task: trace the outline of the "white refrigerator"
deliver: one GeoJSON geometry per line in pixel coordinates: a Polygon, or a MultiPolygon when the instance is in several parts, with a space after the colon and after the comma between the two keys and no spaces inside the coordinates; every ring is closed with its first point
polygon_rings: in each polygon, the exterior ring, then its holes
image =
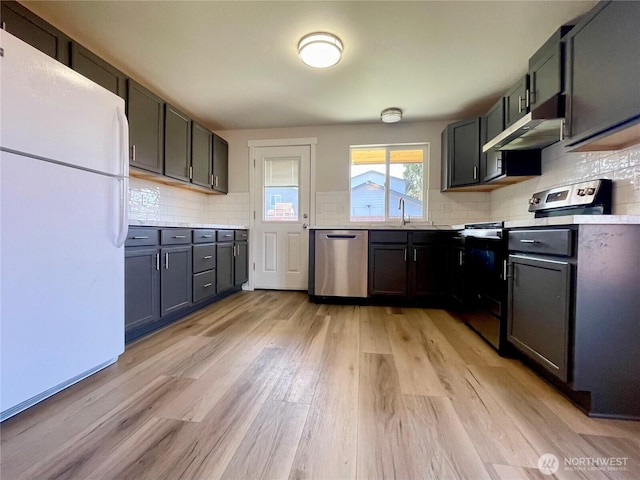
{"type": "Polygon", "coordinates": [[[128,127],[122,99],[4,31],[0,31],[0,407],[1,421],[115,362],[124,349],[124,240],[127,234],[128,172],[128,127]]]}

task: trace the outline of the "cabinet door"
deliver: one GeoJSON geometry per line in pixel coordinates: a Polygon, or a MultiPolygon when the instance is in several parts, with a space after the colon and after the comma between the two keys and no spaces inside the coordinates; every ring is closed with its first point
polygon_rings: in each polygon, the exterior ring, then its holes
{"type": "Polygon", "coordinates": [[[214,186],[214,190],[224,193],[228,193],[228,143],[220,137],[214,134],[213,137],[213,164],[214,186]]]}
{"type": "Polygon", "coordinates": [[[237,242],[236,247],[234,261],[234,284],[237,288],[248,281],[248,244],[245,242],[237,242]]]}
{"type": "Polygon", "coordinates": [[[208,130],[193,121],[192,126],[192,143],[191,154],[192,176],[192,183],[205,187],[212,188],[212,134],[208,130]]]}
{"type": "Polygon", "coordinates": [[[125,250],[125,330],[129,331],[135,328],[140,327],[158,320],[160,316],[160,301],[159,297],[160,289],[159,252],[156,248],[141,249],[137,248],[130,248],[125,250]]]}
{"type": "Polygon", "coordinates": [[[71,68],[99,85],[126,100],[126,78],[124,74],[76,42],[71,42],[71,68]]]}
{"type": "Polygon", "coordinates": [[[466,301],[465,262],[465,258],[464,247],[453,247],[448,251],[449,271],[449,284],[451,296],[456,304],[460,306],[464,305],[466,301]]]}
{"type": "Polygon", "coordinates": [[[424,245],[413,247],[412,257],[413,263],[413,279],[412,292],[414,297],[425,297],[442,296],[447,294],[449,290],[447,280],[448,262],[447,247],[443,245],[424,245]]]}
{"type": "Polygon", "coordinates": [[[408,245],[372,245],[369,251],[369,294],[374,295],[397,296],[406,296],[408,293],[407,282],[407,275],[408,245]]]}
{"type": "Polygon", "coordinates": [[[167,104],[165,111],[165,140],[164,173],[166,176],[189,182],[190,180],[191,124],[189,117],[175,108],[167,104]]]}
{"type": "Polygon", "coordinates": [[[161,248],[161,317],[191,305],[192,297],[192,246],[180,246],[182,247],[161,248]]]}
{"type": "Polygon", "coordinates": [[[510,126],[528,113],[529,109],[528,104],[529,76],[526,75],[506,93],[505,100],[505,128],[510,126]]]}
{"type": "Polygon", "coordinates": [[[480,160],[480,120],[477,118],[460,122],[453,124],[448,127],[448,147],[450,180],[449,183],[451,187],[468,185],[478,183],[480,178],[479,166],[480,160]]]}
{"type": "Polygon", "coordinates": [[[485,133],[483,140],[483,144],[495,137],[503,131],[505,127],[505,109],[504,111],[505,102],[504,97],[501,97],[497,103],[485,114],[483,124],[483,129],[485,133]]]}
{"type": "Polygon", "coordinates": [[[637,57],[640,50],[640,29],[637,22],[640,17],[640,2],[630,1],[617,1],[606,4],[595,16],[585,19],[570,32],[568,42],[569,70],[570,123],[572,143],[595,135],[625,123],[630,120],[640,118],[640,89],[638,85],[640,77],[640,62],[637,57]]]}
{"type": "Polygon", "coordinates": [[[20,39],[53,58],[66,65],[69,65],[69,47],[70,39],[65,34],[58,30],[23,6],[16,2],[1,1],[1,15],[5,30],[20,39]]]}
{"type": "Polygon", "coordinates": [[[128,87],[127,100],[127,110],[129,126],[130,156],[130,166],[139,168],[157,173],[162,173],[164,124],[164,103],[160,98],[135,82],[129,79],[127,83],[128,87]]]}
{"type": "Polygon", "coordinates": [[[220,293],[230,289],[234,286],[234,256],[233,254],[234,246],[233,242],[226,244],[217,244],[217,265],[216,269],[217,289],[217,293],[220,293]]]}
{"type": "Polygon", "coordinates": [[[546,260],[539,258],[528,258],[510,255],[511,274],[509,293],[508,339],[514,346],[562,380],[567,381],[568,356],[569,352],[568,337],[570,308],[570,265],[566,262],[546,260]]]}
{"type": "Polygon", "coordinates": [[[534,110],[540,105],[562,92],[563,87],[562,82],[562,67],[561,62],[562,58],[560,50],[560,43],[553,45],[545,51],[546,55],[540,55],[529,67],[530,88],[529,95],[529,106],[530,110],[534,110]]]}

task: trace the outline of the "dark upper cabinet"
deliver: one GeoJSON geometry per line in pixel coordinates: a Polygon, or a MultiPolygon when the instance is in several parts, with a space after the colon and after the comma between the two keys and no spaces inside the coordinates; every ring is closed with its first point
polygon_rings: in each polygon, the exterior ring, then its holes
{"type": "Polygon", "coordinates": [[[55,59],[68,66],[69,64],[69,50],[70,38],[17,2],[3,0],[1,3],[1,16],[2,22],[6,31],[55,59]]]}
{"type": "Polygon", "coordinates": [[[214,179],[213,186],[214,190],[223,193],[228,193],[228,142],[215,134],[213,136],[213,171],[214,179]]]}
{"type": "Polygon", "coordinates": [[[475,118],[450,124],[442,133],[441,141],[442,153],[442,190],[454,187],[465,186],[479,183],[480,179],[480,118],[475,118]]]}
{"type": "Polygon", "coordinates": [[[191,133],[192,137],[191,152],[192,178],[192,183],[205,187],[211,188],[213,186],[212,177],[212,136],[211,132],[199,124],[192,122],[192,128],[191,133]]]}
{"type": "Polygon", "coordinates": [[[561,26],[529,60],[529,93],[528,106],[531,111],[535,111],[540,108],[544,109],[546,117],[556,115],[560,117],[564,115],[564,97],[559,95],[564,92],[564,45],[561,40],[573,26],[561,26]]]}
{"type": "Polygon", "coordinates": [[[568,104],[567,120],[570,127],[570,146],[588,144],[581,150],[623,148],[640,140],[638,130],[634,133],[626,127],[640,124],[640,62],[638,57],[640,50],[640,29],[637,24],[640,17],[640,2],[632,1],[600,2],[567,36],[568,104]]]}
{"type": "Polygon", "coordinates": [[[523,117],[529,112],[529,105],[528,101],[529,95],[529,76],[525,74],[512,88],[508,90],[504,97],[505,101],[505,128],[510,126],[523,117]]]}
{"type": "Polygon", "coordinates": [[[165,114],[165,138],[164,161],[164,175],[184,181],[190,181],[191,139],[191,121],[188,116],[170,105],[166,103],[165,114]]]}
{"type": "Polygon", "coordinates": [[[157,173],[162,173],[163,169],[164,131],[164,103],[162,99],[130,79],[127,83],[128,87],[127,100],[127,112],[129,125],[130,161],[131,166],[157,173]]]}
{"type": "Polygon", "coordinates": [[[71,42],[71,60],[70,64],[71,68],[81,74],[108,90],[126,100],[126,75],[100,58],[87,49],[75,42],[71,42]]]}

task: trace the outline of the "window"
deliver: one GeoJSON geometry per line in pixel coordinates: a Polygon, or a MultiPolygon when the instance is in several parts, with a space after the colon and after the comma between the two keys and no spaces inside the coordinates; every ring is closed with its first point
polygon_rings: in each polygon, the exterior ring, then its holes
{"type": "Polygon", "coordinates": [[[299,214],[299,158],[274,158],[272,159],[265,159],[264,168],[264,221],[284,222],[291,221],[298,221],[299,214]]]}
{"type": "Polygon", "coordinates": [[[354,146],[350,147],[350,220],[354,222],[382,222],[400,219],[401,213],[399,207],[400,199],[404,200],[406,218],[425,219],[423,198],[425,194],[424,172],[427,161],[427,144],[412,144],[410,145],[354,146]]]}

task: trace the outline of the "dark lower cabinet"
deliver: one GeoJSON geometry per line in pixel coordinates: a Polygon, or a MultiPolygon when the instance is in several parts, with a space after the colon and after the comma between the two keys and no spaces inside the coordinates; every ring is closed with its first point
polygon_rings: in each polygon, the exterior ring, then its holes
{"type": "Polygon", "coordinates": [[[160,252],[162,262],[161,285],[161,316],[167,315],[190,305],[192,301],[192,247],[190,246],[163,247],[160,252]]]}
{"type": "Polygon", "coordinates": [[[454,239],[454,242],[449,250],[447,257],[448,259],[448,269],[449,291],[452,301],[453,306],[459,308],[464,307],[467,301],[466,288],[465,250],[462,239],[458,240],[454,239]]]}
{"type": "Polygon", "coordinates": [[[125,255],[125,330],[129,331],[156,321],[160,318],[160,285],[159,252],[157,248],[127,248],[125,255]]]}
{"type": "Polygon", "coordinates": [[[70,64],[71,68],[99,85],[126,100],[126,76],[114,67],[87,49],[75,42],[71,42],[71,60],[70,64]]]}
{"type": "Polygon", "coordinates": [[[569,349],[568,345],[570,312],[570,279],[571,265],[567,262],[556,259],[527,258],[511,254],[509,259],[511,268],[511,279],[509,293],[509,312],[508,339],[514,346],[533,359],[563,381],[567,381],[569,349]]]}
{"type": "Polygon", "coordinates": [[[407,263],[408,245],[370,245],[369,252],[369,295],[374,296],[390,296],[405,297],[408,293],[408,286],[407,263]]]}
{"type": "Polygon", "coordinates": [[[233,241],[228,243],[220,243],[216,246],[217,264],[216,272],[217,288],[217,293],[221,293],[231,289],[234,287],[234,245],[233,241]]]}
{"type": "Polygon", "coordinates": [[[69,50],[70,38],[17,2],[4,0],[0,3],[1,7],[1,16],[2,22],[6,31],[44,53],[64,64],[69,66],[69,50]]]}
{"type": "Polygon", "coordinates": [[[448,260],[448,252],[449,248],[445,245],[413,245],[413,263],[410,270],[412,278],[410,293],[416,298],[429,298],[448,295],[449,287],[447,280],[448,260]]]}
{"type": "Polygon", "coordinates": [[[127,83],[128,87],[127,99],[127,111],[129,126],[130,160],[130,166],[161,174],[163,171],[164,143],[164,103],[162,99],[135,82],[129,79],[127,83]]]}
{"type": "Polygon", "coordinates": [[[234,249],[234,284],[236,287],[240,287],[248,281],[248,242],[236,242],[234,249]]]}

